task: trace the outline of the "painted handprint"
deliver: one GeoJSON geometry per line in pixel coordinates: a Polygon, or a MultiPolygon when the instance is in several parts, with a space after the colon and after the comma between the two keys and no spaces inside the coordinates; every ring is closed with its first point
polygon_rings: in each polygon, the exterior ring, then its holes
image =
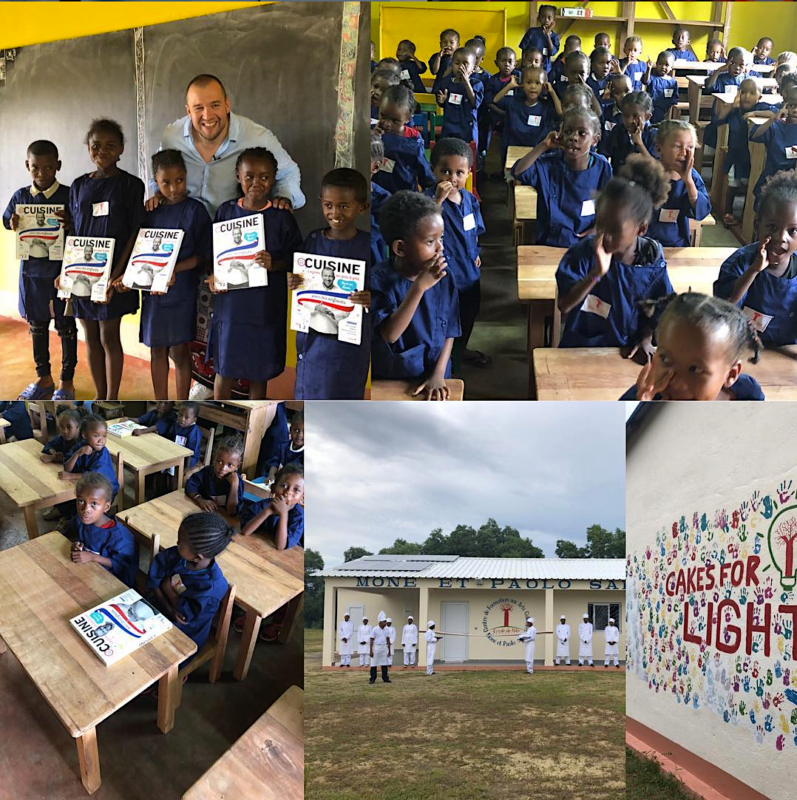
{"type": "Polygon", "coordinates": [[[790,479],[787,483],[784,479],[778,487],[778,495],[780,504],[782,505],[789,501],[794,495],[794,491],[792,488],[792,482],[790,479]]]}

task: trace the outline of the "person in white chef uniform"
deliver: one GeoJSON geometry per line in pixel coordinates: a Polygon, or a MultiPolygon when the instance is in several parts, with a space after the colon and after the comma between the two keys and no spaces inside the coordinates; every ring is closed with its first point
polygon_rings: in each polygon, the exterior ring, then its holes
{"type": "Polygon", "coordinates": [[[609,618],[609,625],[604,629],[605,639],[605,656],[604,667],[608,667],[611,658],[613,657],[615,667],[619,669],[619,630],[615,625],[615,618],[609,618]]]}
{"type": "Polygon", "coordinates": [[[392,618],[388,617],[386,621],[386,629],[388,637],[390,641],[390,652],[388,658],[388,667],[392,667],[396,636],[396,630],[392,623],[392,618]]]}
{"type": "Polygon", "coordinates": [[[352,639],[354,631],[354,626],[350,619],[350,615],[346,613],[338,628],[338,633],[340,641],[339,647],[340,661],[340,667],[350,667],[352,649],[353,645],[352,639]]]}
{"type": "Polygon", "coordinates": [[[557,666],[560,664],[560,658],[565,658],[565,664],[570,666],[570,650],[569,641],[571,633],[570,627],[566,622],[566,617],[562,614],[560,621],[556,628],[557,642],[557,648],[555,662],[557,666]]]}
{"type": "Polygon", "coordinates": [[[435,629],[435,621],[429,620],[427,624],[427,630],[425,634],[425,640],[427,644],[427,657],[426,674],[431,675],[435,674],[433,668],[437,642],[443,637],[437,635],[435,629]]]}
{"type": "Polygon", "coordinates": [[[386,683],[391,683],[388,674],[388,658],[391,653],[391,646],[386,627],[387,625],[385,612],[380,611],[378,617],[378,625],[371,629],[369,654],[371,666],[369,683],[374,685],[377,675],[377,667],[381,667],[381,673],[382,681],[386,683]]]}
{"type": "Polygon", "coordinates": [[[362,618],[362,623],[358,628],[357,639],[358,645],[359,667],[369,667],[369,661],[370,640],[371,628],[367,617],[362,618]]]}
{"type": "Polygon", "coordinates": [[[537,632],[534,626],[534,619],[530,617],[525,621],[527,626],[526,631],[518,636],[518,640],[525,642],[525,653],[526,669],[528,674],[533,674],[535,646],[537,632]]]}
{"type": "Polygon", "coordinates": [[[593,626],[589,621],[589,617],[587,613],[583,613],[583,620],[579,625],[579,666],[583,666],[584,660],[586,658],[590,667],[594,667],[592,649],[593,626]]]}
{"type": "Polygon", "coordinates": [[[414,622],[414,618],[408,615],[407,624],[403,627],[402,636],[402,641],[404,664],[405,667],[416,667],[416,658],[418,639],[418,629],[414,622]]]}

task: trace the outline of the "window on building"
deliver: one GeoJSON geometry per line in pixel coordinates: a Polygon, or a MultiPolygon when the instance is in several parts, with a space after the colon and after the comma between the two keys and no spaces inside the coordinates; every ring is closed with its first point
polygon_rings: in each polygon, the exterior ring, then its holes
{"type": "Polygon", "coordinates": [[[610,617],[614,619],[616,627],[621,628],[620,604],[616,603],[588,603],[588,610],[589,619],[593,626],[594,631],[603,631],[608,625],[608,621],[610,617]]]}

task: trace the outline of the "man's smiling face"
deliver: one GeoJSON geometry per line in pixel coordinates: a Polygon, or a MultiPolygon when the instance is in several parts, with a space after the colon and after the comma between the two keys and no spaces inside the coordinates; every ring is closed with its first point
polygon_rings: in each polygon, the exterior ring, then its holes
{"type": "Polygon", "coordinates": [[[220,143],[228,128],[228,116],[231,104],[221,85],[214,80],[204,86],[192,85],[186,93],[186,110],[191,119],[193,130],[207,143],[220,143]]]}

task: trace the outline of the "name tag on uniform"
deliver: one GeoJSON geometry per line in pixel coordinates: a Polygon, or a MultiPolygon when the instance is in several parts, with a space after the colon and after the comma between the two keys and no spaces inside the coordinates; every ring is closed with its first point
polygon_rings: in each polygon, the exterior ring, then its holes
{"type": "Polygon", "coordinates": [[[92,214],[94,217],[105,216],[109,215],[109,202],[107,201],[98,203],[92,204],[92,214]]]}
{"type": "Polygon", "coordinates": [[[505,96],[514,96],[514,89],[512,89],[508,91],[505,96]]]}
{"type": "Polygon", "coordinates": [[[611,305],[600,299],[594,295],[590,294],[585,299],[582,305],[581,310],[588,313],[593,313],[605,319],[607,319],[611,311],[611,305]]]}
{"type": "Polygon", "coordinates": [[[182,446],[185,446],[187,441],[187,437],[176,435],[175,438],[175,443],[182,446]]]}
{"type": "Polygon", "coordinates": [[[549,55],[548,54],[548,50],[547,48],[543,48],[542,50],[542,54],[545,56],[549,55]]]}
{"type": "Polygon", "coordinates": [[[680,213],[679,209],[669,209],[663,208],[660,210],[659,221],[661,222],[668,223],[672,223],[677,222],[680,213]]]}
{"type": "Polygon", "coordinates": [[[400,72],[400,78],[403,80],[408,80],[410,79],[410,75],[408,70],[405,69],[400,72]]]}
{"type": "Polygon", "coordinates": [[[183,583],[180,574],[173,574],[170,579],[170,583],[175,592],[178,596],[185,592],[187,588],[183,583]]]}
{"type": "Polygon", "coordinates": [[[457,94],[453,93],[449,95],[447,102],[454,105],[461,105],[463,97],[463,94],[457,94]]]}
{"type": "Polygon", "coordinates": [[[560,82],[569,82],[569,80],[567,76],[563,75],[559,77],[560,82]]]}
{"type": "Polygon", "coordinates": [[[754,327],[758,332],[764,332],[774,317],[755,310],[746,306],[743,309],[743,313],[751,320],[754,327]]]}
{"type": "Polygon", "coordinates": [[[734,95],[737,93],[739,87],[738,86],[734,84],[730,84],[725,87],[725,91],[729,94],[734,95]]]}
{"type": "Polygon", "coordinates": [[[604,127],[606,131],[611,131],[615,128],[616,123],[607,120],[604,124],[604,127]]]}
{"type": "Polygon", "coordinates": [[[583,201],[582,205],[581,214],[582,217],[589,216],[593,216],[595,213],[595,199],[591,199],[583,201]]]}
{"type": "Polygon", "coordinates": [[[785,154],[787,159],[797,159],[797,146],[790,146],[785,148],[785,154]]]}
{"type": "Polygon", "coordinates": [[[538,115],[529,115],[527,123],[530,126],[535,127],[539,127],[541,124],[542,117],[538,115]]]}
{"type": "Polygon", "coordinates": [[[388,158],[385,158],[383,162],[380,166],[379,170],[384,172],[391,173],[394,171],[395,161],[388,158]]]}
{"type": "Polygon", "coordinates": [[[663,89],[664,96],[667,98],[671,98],[673,95],[673,91],[675,91],[671,88],[667,89],[663,89]]]}
{"type": "Polygon", "coordinates": [[[469,231],[475,229],[476,225],[474,215],[473,213],[466,215],[463,219],[463,227],[464,231],[469,231]]]}

